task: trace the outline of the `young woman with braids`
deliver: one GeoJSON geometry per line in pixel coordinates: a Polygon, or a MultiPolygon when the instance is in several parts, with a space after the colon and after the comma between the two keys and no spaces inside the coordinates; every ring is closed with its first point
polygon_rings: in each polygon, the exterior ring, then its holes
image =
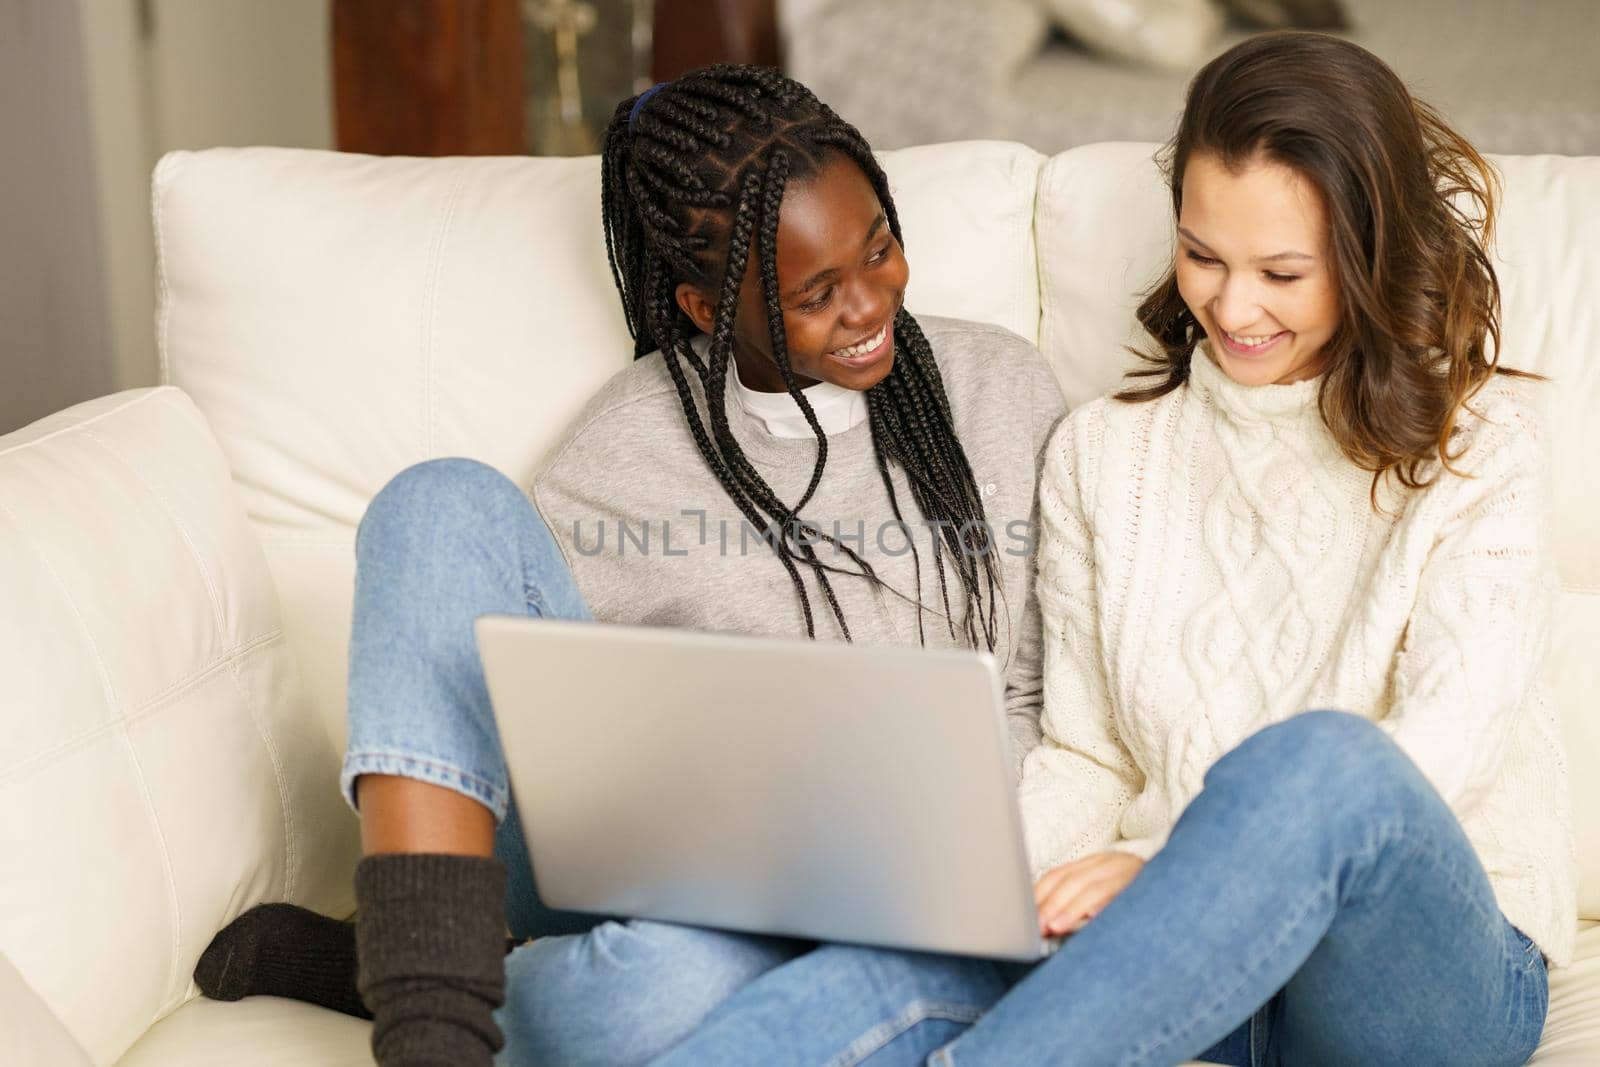
{"type": "Polygon", "coordinates": [[[1338,37],[1289,33],[1247,39],[1197,74],[1169,157],[1177,259],[1138,312],[1155,348],[1149,383],[1074,410],[1048,444],[1042,477],[1039,581],[1046,659],[1042,742],[1026,759],[1021,795],[1043,931],[1070,936],[1053,958],[1031,967],[831,945],[771,971],[736,994],[657,1064],[1170,1065],[1194,1058],[1222,1064],[1519,1065],[1538,1045],[1548,1003],[1547,967],[1567,964],[1574,947],[1575,877],[1560,726],[1540,676],[1551,605],[1549,465],[1537,381],[1497,365],[1499,291],[1483,238],[1493,225],[1493,176],[1484,160],[1374,56],[1338,37]]]}
{"type": "Polygon", "coordinates": [[[196,973],[211,996],[278,993],[375,1015],[373,1049],[381,1065],[486,1064],[504,1036],[509,1063],[641,1064],[690,1032],[712,1007],[754,977],[808,949],[796,942],[646,922],[607,922],[543,909],[536,896],[471,630],[478,615],[504,613],[887,644],[988,649],[1004,664],[1018,760],[1037,739],[1040,657],[1029,538],[1039,452],[1063,409],[1058,388],[1036,349],[1000,328],[913,316],[902,307],[908,273],[897,215],[883,171],[859,134],[800,85],[770,70],[722,66],[692,73],[620,105],[605,135],[602,186],[605,238],[637,359],[592,400],[537,479],[530,498],[490,467],[460,458],[427,462],[402,472],[372,500],[359,529],[343,788],[360,813],[365,856],[356,873],[359,999],[353,987],[349,929],[283,905],[254,909],[217,936],[196,973]],[[505,953],[506,925],[524,943],[505,953]]]}

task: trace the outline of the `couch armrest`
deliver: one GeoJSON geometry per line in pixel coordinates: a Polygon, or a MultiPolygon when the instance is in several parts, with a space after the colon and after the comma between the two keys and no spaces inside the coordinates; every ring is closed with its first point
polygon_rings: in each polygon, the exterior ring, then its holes
{"type": "Polygon", "coordinates": [[[90,1067],[91,1061],[60,1021],[4,955],[0,953],[0,1061],[10,1064],[26,1064],[32,1067],[90,1067]]]}

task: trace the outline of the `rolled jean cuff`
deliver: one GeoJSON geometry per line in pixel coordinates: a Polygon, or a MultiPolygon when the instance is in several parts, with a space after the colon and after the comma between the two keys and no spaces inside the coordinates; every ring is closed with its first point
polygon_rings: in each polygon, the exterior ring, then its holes
{"type": "Polygon", "coordinates": [[[340,775],[340,790],[347,804],[359,813],[355,792],[355,779],[364,774],[377,774],[402,777],[450,789],[489,808],[497,825],[505,819],[509,803],[509,791],[505,785],[494,783],[447,763],[406,753],[367,750],[346,752],[340,775]]]}

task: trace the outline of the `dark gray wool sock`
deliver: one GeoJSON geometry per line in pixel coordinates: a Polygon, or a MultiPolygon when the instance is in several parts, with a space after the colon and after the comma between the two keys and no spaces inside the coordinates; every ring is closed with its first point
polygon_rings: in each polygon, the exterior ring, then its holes
{"type": "Polygon", "coordinates": [[[216,935],[198,961],[193,977],[203,993],[213,1000],[234,1001],[250,995],[269,995],[302,1000],[361,1018],[371,1018],[356,990],[356,958],[354,924],[337,920],[288,903],[268,903],[247,910],[216,935]]]}
{"type": "Polygon", "coordinates": [[[384,854],[365,857],[356,869],[355,884],[358,913],[355,929],[358,989],[374,1018],[371,1048],[380,1067],[488,1067],[505,1041],[491,1013],[505,1001],[505,869],[497,859],[433,854],[384,854]]]}

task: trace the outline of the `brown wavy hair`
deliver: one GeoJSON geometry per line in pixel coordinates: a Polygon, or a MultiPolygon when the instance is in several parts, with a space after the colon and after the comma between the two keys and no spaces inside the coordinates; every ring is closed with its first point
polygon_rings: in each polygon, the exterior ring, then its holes
{"type": "MultiPolygon", "coordinates": [[[[1373,496],[1387,471],[1413,490],[1431,484],[1462,455],[1450,446],[1459,415],[1493,374],[1539,377],[1499,366],[1500,288],[1485,247],[1492,238],[1499,181],[1491,165],[1430,106],[1412,96],[1393,69],[1362,47],[1327,34],[1290,31],[1254,36],[1213,59],[1192,80],[1177,134],[1162,153],[1176,218],[1181,212],[1186,163],[1197,154],[1212,153],[1232,170],[1262,159],[1288,166],[1319,189],[1328,214],[1332,265],[1342,320],[1324,349],[1319,404],[1322,418],[1349,459],[1374,473],[1373,496]]],[[[1138,402],[1162,396],[1187,382],[1194,349],[1205,333],[1179,294],[1175,265],[1144,297],[1136,315],[1159,349],[1137,354],[1152,364],[1130,375],[1160,380],[1118,392],[1117,399],[1138,402]]]]}

